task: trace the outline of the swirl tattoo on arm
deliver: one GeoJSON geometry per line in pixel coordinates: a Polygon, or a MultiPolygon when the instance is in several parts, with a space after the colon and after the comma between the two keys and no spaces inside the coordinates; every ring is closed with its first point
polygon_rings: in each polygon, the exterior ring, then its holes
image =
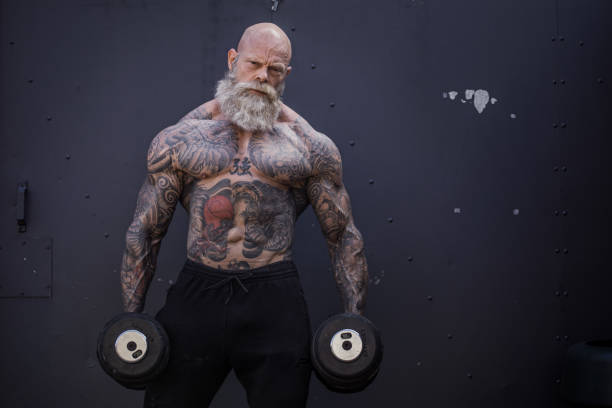
{"type": "Polygon", "coordinates": [[[123,256],[120,275],[121,285],[121,295],[124,312],[139,312],[143,310],[146,293],[154,274],[158,255],[162,239],[166,233],[182,191],[182,180],[180,172],[174,169],[172,162],[172,138],[179,134],[188,132],[184,125],[176,125],[159,133],[150,144],[147,161],[148,167],[148,173],[144,182],[139,191],[133,219],[125,235],[126,247],[123,256]]]}
{"type": "Polygon", "coordinates": [[[308,198],[318,219],[327,243],[335,279],[345,311],[362,315],[365,308],[368,276],[367,262],[365,257],[364,242],[361,234],[354,224],[349,196],[342,182],[342,167],[340,153],[331,140],[324,135],[318,134],[313,137],[311,151],[313,155],[312,159],[314,172],[312,177],[308,180],[306,188],[308,198]]]}

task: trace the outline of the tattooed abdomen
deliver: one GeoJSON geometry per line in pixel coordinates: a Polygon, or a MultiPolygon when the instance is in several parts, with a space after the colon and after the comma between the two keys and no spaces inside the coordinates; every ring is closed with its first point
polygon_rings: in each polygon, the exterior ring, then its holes
{"type": "Polygon", "coordinates": [[[281,254],[285,258],[289,257],[293,238],[296,215],[296,206],[291,192],[287,189],[276,188],[259,180],[232,180],[228,178],[220,178],[212,184],[203,180],[192,186],[193,190],[190,195],[190,226],[188,238],[188,257],[201,263],[214,264],[229,268],[238,261],[245,261],[255,267],[259,263],[281,254]]]}

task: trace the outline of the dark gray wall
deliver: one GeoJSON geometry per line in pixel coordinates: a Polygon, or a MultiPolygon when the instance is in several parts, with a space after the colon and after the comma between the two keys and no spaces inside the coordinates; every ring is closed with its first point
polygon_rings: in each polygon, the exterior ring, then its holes
{"type": "MultiPolygon", "coordinates": [[[[244,27],[260,21],[275,21],[291,36],[294,56],[284,101],[337,143],[343,155],[346,186],[352,198],[355,221],[365,238],[371,277],[368,316],[381,328],[386,348],[382,371],[373,386],[358,395],[330,394],[313,377],[309,407],[329,407],[348,402],[357,407],[388,406],[442,407],[545,407],[561,405],[558,393],[564,353],[569,345],[580,340],[612,337],[611,196],[610,131],[612,68],[612,3],[606,0],[487,1],[415,0],[374,1],[282,0],[274,13],[270,1],[3,0],[0,24],[1,89],[0,264],[0,407],[124,407],[140,405],[143,394],[120,388],[98,368],[94,341],[104,322],[120,310],[118,269],[139,186],[144,179],[146,149],[153,136],[194,107],[212,98],[214,86],[225,70],[227,49],[235,46],[244,27]],[[27,180],[27,232],[16,232],[17,184],[27,180]],[[480,89],[497,99],[480,113],[464,91],[480,89]]],[[[298,222],[294,250],[314,324],[340,310],[323,238],[310,208],[298,222]]],[[[162,246],[157,275],[148,295],[147,312],[156,313],[185,258],[186,214],[179,209],[162,246]]],[[[213,407],[246,407],[244,392],[231,376],[216,398],[213,407]]]]}

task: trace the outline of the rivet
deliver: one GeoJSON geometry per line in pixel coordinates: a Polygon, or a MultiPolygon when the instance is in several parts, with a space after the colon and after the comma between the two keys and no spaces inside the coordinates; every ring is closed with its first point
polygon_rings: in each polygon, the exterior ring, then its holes
{"type": "Polygon", "coordinates": [[[427,296],[427,300],[430,301],[434,300],[433,299],[433,297],[431,296],[427,296]]]}
{"type": "Polygon", "coordinates": [[[411,256],[410,256],[406,259],[410,262],[414,261],[413,260],[413,257],[411,256]]]}
{"type": "Polygon", "coordinates": [[[68,153],[65,157],[66,160],[70,160],[71,157],[68,153]]]}
{"type": "Polygon", "coordinates": [[[470,373],[468,373],[467,376],[469,379],[472,379],[472,374],[470,373]]]}
{"type": "Polygon", "coordinates": [[[568,253],[568,249],[566,248],[564,248],[563,251],[564,254],[567,254],[568,253]]]}
{"type": "Polygon", "coordinates": [[[566,172],[567,171],[567,167],[565,166],[564,166],[561,168],[563,172],[566,172]]]}
{"type": "Polygon", "coordinates": [[[560,294],[560,291],[556,291],[555,294],[555,296],[558,296],[556,297],[560,296],[561,292],[560,294]]]}
{"type": "Polygon", "coordinates": [[[559,41],[564,41],[564,37],[562,35],[560,38],[559,36],[559,41]]]}
{"type": "Polygon", "coordinates": [[[566,82],[565,80],[564,80],[562,80],[560,81],[563,86],[566,82]]]}
{"type": "Polygon", "coordinates": [[[33,81],[34,80],[30,79],[29,78],[28,83],[32,84],[30,83],[33,83],[33,81]]]}
{"type": "Polygon", "coordinates": [[[356,145],[355,144],[355,142],[356,141],[353,140],[349,141],[349,145],[352,146],[356,145]]]}
{"type": "Polygon", "coordinates": [[[388,217],[387,220],[390,224],[391,223],[393,222],[393,218],[392,217],[388,217]]]}
{"type": "Polygon", "coordinates": [[[423,364],[419,361],[417,361],[416,365],[419,367],[423,364]]]}
{"type": "Polygon", "coordinates": [[[554,252],[558,254],[560,251],[560,249],[559,248],[555,248],[554,251],[554,252]]]}
{"type": "Polygon", "coordinates": [[[567,297],[568,295],[568,291],[564,291],[563,294],[564,297],[567,297]]]}
{"type": "Polygon", "coordinates": [[[604,78],[599,77],[601,78],[597,78],[597,82],[600,83],[600,84],[604,82],[603,79],[604,78]]]}
{"type": "Polygon", "coordinates": [[[551,40],[553,43],[556,39],[556,37],[552,37],[551,40]]]}
{"type": "Polygon", "coordinates": [[[584,45],[584,41],[579,41],[579,45],[582,46],[584,45]]]}
{"type": "Polygon", "coordinates": [[[553,123],[552,127],[555,128],[559,127],[558,126],[557,123],[553,123]]]}
{"type": "Polygon", "coordinates": [[[568,213],[567,210],[563,210],[562,213],[563,216],[567,216],[568,213]]]}
{"type": "Polygon", "coordinates": [[[110,237],[109,236],[109,233],[105,233],[104,236],[106,238],[110,237]]]}
{"type": "Polygon", "coordinates": [[[560,382],[560,379],[556,378],[558,379],[555,379],[555,383],[560,384],[561,380],[560,382]]]}
{"type": "Polygon", "coordinates": [[[567,124],[563,122],[562,124],[561,122],[561,127],[564,128],[566,128],[567,124]]]}
{"type": "Polygon", "coordinates": [[[553,171],[556,172],[560,169],[556,166],[554,168],[553,166],[553,171]]]}
{"type": "Polygon", "coordinates": [[[555,335],[555,340],[558,341],[562,340],[561,339],[561,338],[558,334],[556,337],[555,335]]]}
{"type": "Polygon", "coordinates": [[[567,335],[564,335],[563,338],[566,342],[569,338],[567,335]]]}
{"type": "Polygon", "coordinates": [[[453,338],[452,334],[448,334],[447,337],[448,339],[452,339],[453,338]]]}
{"type": "Polygon", "coordinates": [[[311,67],[311,69],[315,69],[316,68],[315,64],[312,64],[311,67]]]}
{"type": "Polygon", "coordinates": [[[53,118],[49,116],[45,119],[47,119],[47,121],[51,121],[52,119],[53,118]]]}
{"type": "Polygon", "coordinates": [[[10,41],[9,44],[10,45],[15,45],[15,42],[14,41],[10,41]]]}
{"type": "Polygon", "coordinates": [[[558,216],[559,215],[559,211],[557,210],[555,210],[554,213],[555,216],[558,216]]]}
{"type": "Polygon", "coordinates": [[[291,27],[291,31],[295,31],[297,29],[295,27],[291,27]]]}
{"type": "Polygon", "coordinates": [[[333,108],[334,106],[335,108],[335,103],[332,102],[328,105],[333,108]]]}
{"type": "Polygon", "coordinates": [[[89,194],[85,194],[84,197],[85,199],[89,199],[90,197],[90,195],[89,194]]]}
{"type": "Polygon", "coordinates": [[[556,85],[558,83],[556,82],[558,81],[554,80],[552,81],[553,85],[556,85]]]}
{"type": "Polygon", "coordinates": [[[374,179],[369,179],[368,183],[369,181],[369,184],[374,184],[374,179]]]}

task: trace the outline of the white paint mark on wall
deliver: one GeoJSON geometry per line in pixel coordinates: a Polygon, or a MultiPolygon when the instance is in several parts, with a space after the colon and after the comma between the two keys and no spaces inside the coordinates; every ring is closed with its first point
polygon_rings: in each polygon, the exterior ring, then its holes
{"type": "MultiPolygon", "coordinates": [[[[492,104],[499,102],[499,99],[491,96],[487,90],[483,89],[465,89],[463,92],[465,98],[458,98],[463,104],[469,101],[473,101],[473,105],[479,114],[482,114],[486,107],[489,102],[492,104]]],[[[451,100],[455,100],[459,92],[455,91],[443,91],[442,95],[444,99],[448,98],[451,100]]]]}
{"type": "Polygon", "coordinates": [[[461,208],[454,208],[454,213],[456,214],[460,214],[461,212],[461,208]]]}
{"type": "Polygon", "coordinates": [[[512,119],[516,119],[517,115],[513,113],[511,113],[510,116],[512,119]]]}
{"type": "Polygon", "coordinates": [[[484,110],[486,106],[490,99],[488,91],[481,89],[479,89],[475,91],[474,96],[474,105],[479,114],[481,114],[484,110]]]}
{"type": "Polygon", "coordinates": [[[517,214],[518,216],[520,212],[519,209],[513,209],[513,215],[517,216],[517,214]]]}

